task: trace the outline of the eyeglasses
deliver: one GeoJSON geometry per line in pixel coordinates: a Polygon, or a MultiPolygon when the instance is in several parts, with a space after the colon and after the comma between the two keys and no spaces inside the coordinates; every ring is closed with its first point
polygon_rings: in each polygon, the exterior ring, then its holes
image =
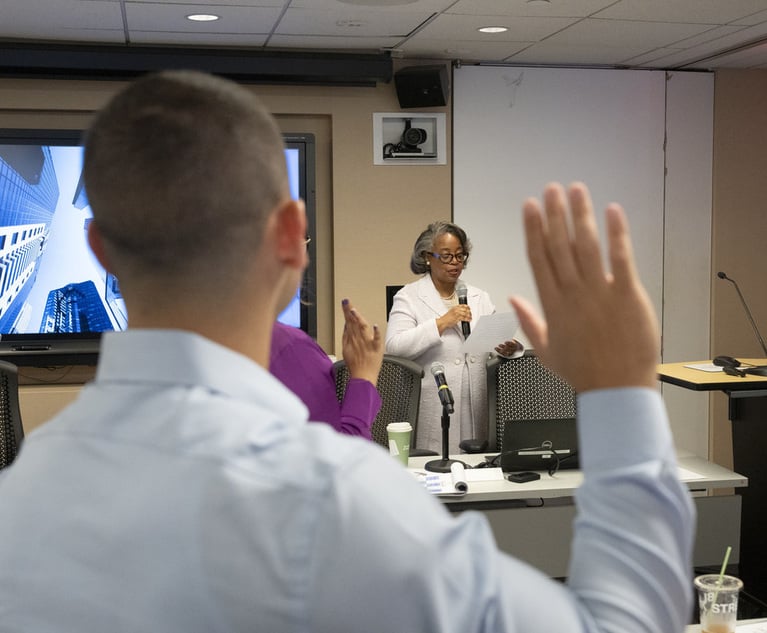
{"type": "Polygon", "coordinates": [[[458,263],[464,263],[468,258],[468,253],[430,253],[435,259],[439,259],[442,263],[447,264],[451,263],[454,259],[458,263]]]}

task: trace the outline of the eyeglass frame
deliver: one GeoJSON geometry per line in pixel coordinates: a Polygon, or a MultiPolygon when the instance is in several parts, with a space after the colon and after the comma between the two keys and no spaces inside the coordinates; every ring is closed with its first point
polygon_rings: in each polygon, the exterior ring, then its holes
{"type": "Polygon", "coordinates": [[[455,261],[460,264],[465,264],[469,257],[469,253],[461,252],[463,253],[440,253],[432,252],[426,254],[430,255],[444,264],[449,264],[455,261]],[[444,257],[448,257],[447,261],[445,261],[444,257]]]}

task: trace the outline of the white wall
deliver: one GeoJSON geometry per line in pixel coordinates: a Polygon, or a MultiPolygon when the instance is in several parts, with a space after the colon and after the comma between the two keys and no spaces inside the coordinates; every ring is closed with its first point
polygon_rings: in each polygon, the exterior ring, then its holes
{"type": "MultiPolygon", "coordinates": [[[[614,200],[622,203],[629,217],[640,273],[670,338],[686,327],[688,310],[708,314],[708,269],[701,279],[686,270],[710,252],[710,237],[699,225],[710,227],[712,75],[697,74],[698,80],[683,81],[681,73],[672,75],[669,83],[663,71],[645,71],[466,66],[454,70],[454,220],[467,230],[475,247],[465,279],[489,291],[500,311],[508,309],[507,296],[517,292],[538,303],[524,250],[520,208],[526,196],[539,196],[546,182],[582,180],[590,186],[597,210],[614,200]],[[685,312],[667,314],[680,304],[685,304],[685,312]],[[696,223],[694,232],[685,231],[688,221],[696,223]],[[672,248],[675,254],[667,263],[666,253],[672,248]],[[666,152],[667,129],[672,151],[666,152]],[[667,212],[673,224],[666,228],[667,212]],[[672,195],[667,209],[666,194],[672,195]]],[[[700,423],[707,424],[707,413],[695,406],[689,413],[684,402],[672,412],[672,422],[678,445],[707,457],[707,425],[700,433],[700,423]]],[[[707,318],[705,328],[686,329],[684,343],[674,350],[695,358],[708,358],[707,318]]]]}
{"type": "MultiPolygon", "coordinates": [[[[712,220],[713,111],[714,75],[707,73],[670,72],[667,84],[667,132],[666,163],[667,167],[665,217],[663,316],[663,362],[680,362],[710,358],[711,285],[713,281],[711,265],[712,220]]],[[[663,392],[677,444],[703,457],[709,458],[709,394],[663,384],[663,392]]]]}

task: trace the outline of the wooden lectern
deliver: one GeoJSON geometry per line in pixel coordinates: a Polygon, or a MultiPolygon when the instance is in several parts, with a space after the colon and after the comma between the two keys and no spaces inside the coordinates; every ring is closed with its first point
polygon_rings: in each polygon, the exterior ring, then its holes
{"type": "MultiPolygon", "coordinates": [[[[689,368],[689,365],[711,363],[711,360],[661,364],[658,368],[659,379],[663,382],[698,391],[720,390],[727,394],[729,404],[728,417],[732,426],[733,470],[748,478],[748,487],[736,489],[742,498],[740,557],[738,573],[744,583],[744,590],[763,601],[767,601],[767,547],[764,540],[767,535],[767,377],[750,375],[744,377],[728,375],[722,371],[710,372],[689,368]]],[[[767,359],[739,359],[744,364],[767,365],[767,359]]]]}

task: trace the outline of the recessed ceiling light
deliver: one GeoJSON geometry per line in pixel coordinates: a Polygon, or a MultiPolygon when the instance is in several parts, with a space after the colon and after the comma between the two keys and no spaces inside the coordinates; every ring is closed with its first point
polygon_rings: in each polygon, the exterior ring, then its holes
{"type": "Polygon", "coordinates": [[[502,26],[487,26],[479,28],[478,27],[478,31],[484,33],[500,33],[508,31],[508,27],[502,26]]]}
{"type": "Polygon", "coordinates": [[[212,14],[191,14],[186,16],[187,19],[192,21],[205,22],[220,20],[220,16],[212,14]]]}
{"type": "Polygon", "coordinates": [[[534,5],[546,5],[550,4],[550,0],[527,0],[527,4],[534,5]]]}

